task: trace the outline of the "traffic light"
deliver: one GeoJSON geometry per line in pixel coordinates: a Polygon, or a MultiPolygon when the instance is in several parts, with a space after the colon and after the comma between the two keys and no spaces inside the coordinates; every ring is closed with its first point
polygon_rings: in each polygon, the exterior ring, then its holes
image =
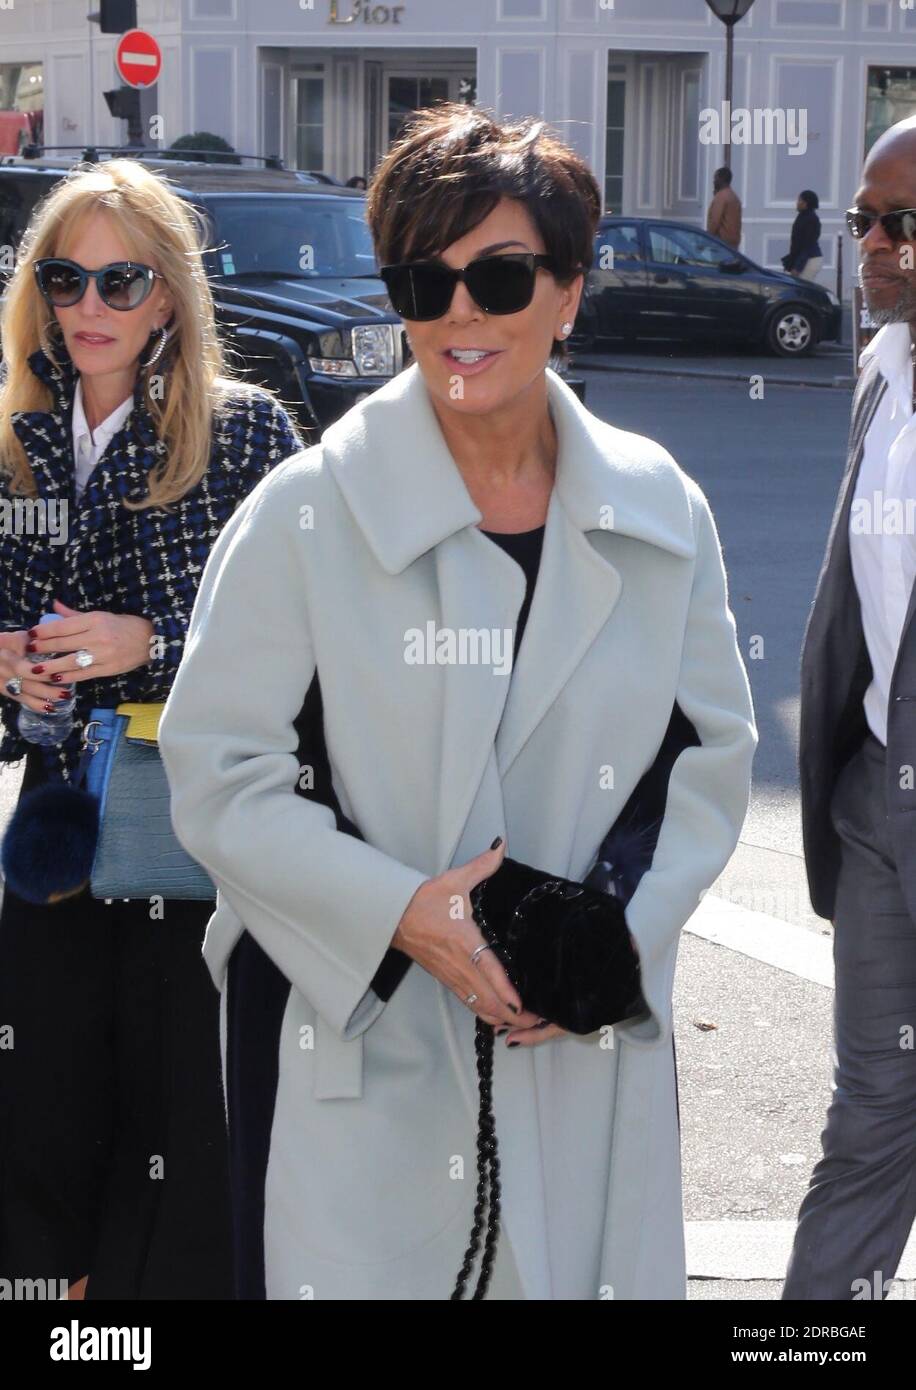
{"type": "Polygon", "coordinates": [[[114,118],[128,120],[131,131],[140,127],[140,90],[125,86],[113,90],[102,92],[110,112],[114,118]]]}
{"type": "Polygon", "coordinates": [[[137,27],[137,0],[100,0],[99,16],[100,28],[101,33],[122,34],[137,27]]]}

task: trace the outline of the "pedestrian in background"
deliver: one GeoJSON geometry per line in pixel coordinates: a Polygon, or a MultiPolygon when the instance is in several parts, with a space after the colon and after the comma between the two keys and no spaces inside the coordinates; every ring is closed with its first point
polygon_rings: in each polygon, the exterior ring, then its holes
{"type": "Polygon", "coordinates": [[[738,250],[742,233],[742,206],[739,198],[732,188],[732,171],[726,167],[722,167],[715,171],[713,183],[714,193],[707,212],[707,231],[738,250]]]}
{"type": "Polygon", "coordinates": [[[823,258],[819,240],[821,229],[821,223],[816,211],[819,204],[818,194],[811,190],[802,190],[797,199],[798,212],[792,228],[789,252],[782,258],[781,263],[786,271],[805,280],[815,281],[823,263],[823,258]]]}
{"type": "MultiPolygon", "coordinates": [[[[186,202],[139,162],[115,159],[61,180],[32,217],[4,301],[1,322],[4,375],[0,388],[0,496],[58,503],[65,511],[64,541],[44,527],[0,531],[0,765],[26,757],[20,797],[42,783],[72,780],[91,708],[165,701],[182,654],[191,611],[208,551],[237,506],[273,466],[302,446],[286,414],[268,394],[226,375],[200,249],[200,228],[186,202]],[[73,731],[48,747],[24,740],[17,727],[21,708],[48,713],[74,689],[73,731]],[[34,627],[52,611],[60,621],[34,627]]],[[[219,1075],[218,1000],[200,953],[213,902],[168,900],[159,919],[146,898],[106,903],[84,890],[55,901],[37,893],[26,865],[16,893],[8,876],[0,916],[0,1022],[12,1030],[14,1045],[0,1050],[0,1277],[68,1279],[72,1298],[231,1298],[233,1289],[227,1142],[219,1075]]]]}

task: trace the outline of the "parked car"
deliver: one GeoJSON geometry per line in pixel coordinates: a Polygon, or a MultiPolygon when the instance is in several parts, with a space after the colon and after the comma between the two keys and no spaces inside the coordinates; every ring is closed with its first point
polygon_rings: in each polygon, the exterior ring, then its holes
{"type": "Polygon", "coordinates": [[[810,352],[818,342],[840,338],[841,308],[839,299],[831,290],[780,271],[766,270],[716,237],[685,222],[609,215],[601,220],[596,238],[594,269],[589,273],[571,344],[581,352],[602,341],[617,338],[658,338],[760,345],[779,355],[791,357],[810,352]]]}
{"type": "MultiPolygon", "coordinates": [[[[150,151],[143,163],[168,175],[176,191],[200,210],[207,226],[205,262],[214,296],[218,323],[232,363],[246,378],[274,389],[296,417],[307,439],[314,438],[358,401],[383,385],[413,360],[401,319],[392,310],[384,282],[378,277],[373,245],[365,217],[365,191],[329,184],[313,171],[285,170],[275,158],[267,168],[157,158],[150,151]]],[[[36,203],[74,166],[73,156],[65,160],[46,151],[35,158],[9,157],[0,161],[0,244],[16,247],[36,203]]],[[[98,160],[125,154],[121,151],[97,148],[89,153],[98,160]]],[[[570,384],[584,400],[584,383],[571,380],[570,384]]]]}

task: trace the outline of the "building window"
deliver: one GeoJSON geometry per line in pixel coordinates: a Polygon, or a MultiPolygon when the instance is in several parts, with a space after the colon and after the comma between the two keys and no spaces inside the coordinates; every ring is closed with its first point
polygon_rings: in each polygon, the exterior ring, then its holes
{"type": "Polygon", "coordinates": [[[390,75],[388,79],[388,140],[389,146],[396,140],[404,124],[415,111],[449,99],[449,77],[442,75],[390,75]]]}
{"type": "Polygon", "coordinates": [[[294,98],[294,135],[295,165],[298,169],[322,171],[324,165],[324,71],[322,65],[314,65],[310,70],[296,74],[293,80],[294,98]]]}
{"type": "Polygon", "coordinates": [[[868,73],[866,108],[865,152],[867,154],[877,139],[892,125],[916,113],[916,68],[871,67],[868,73]]]}
{"type": "Polygon", "coordinates": [[[622,66],[610,66],[608,72],[604,201],[606,213],[622,211],[624,174],[624,139],[626,80],[622,66]]]}

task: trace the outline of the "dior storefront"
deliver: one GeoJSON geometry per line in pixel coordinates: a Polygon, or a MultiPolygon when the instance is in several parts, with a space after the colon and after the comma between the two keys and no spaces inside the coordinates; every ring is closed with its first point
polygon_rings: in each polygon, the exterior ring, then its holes
{"type": "MultiPolygon", "coordinates": [[[[290,165],[326,171],[342,179],[369,174],[411,110],[442,98],[478,103],[502,115],[542,114],[588,159],[603,189],[607,210],[703,219],[726,120],[731,120],[734,181],[746,209],[742,250],[764,264],[778,266],[801,188],[819,192],[825,261],[820,280],[833,285],[837,241],[867,143],[895,119],[916,109],[916,0],[757,0],[736,31],[732,112],[724,112],[724,29],[703,0],[278,0],[139,0],[139,23],[159,39],[164,59],[161,80],[143,104],[160,117],[161,144],[189,132],[214,131],[244,153],[281,154],[290,165]]],[[[113,64],[114,39],[86,22],[87,0],[0,0],[0,93],[22,91],[22,72],[42,78],[44,137],[48,143],[120,142],[123,128],[109,116],[101,92],[117,84],[113,64]]]]}

